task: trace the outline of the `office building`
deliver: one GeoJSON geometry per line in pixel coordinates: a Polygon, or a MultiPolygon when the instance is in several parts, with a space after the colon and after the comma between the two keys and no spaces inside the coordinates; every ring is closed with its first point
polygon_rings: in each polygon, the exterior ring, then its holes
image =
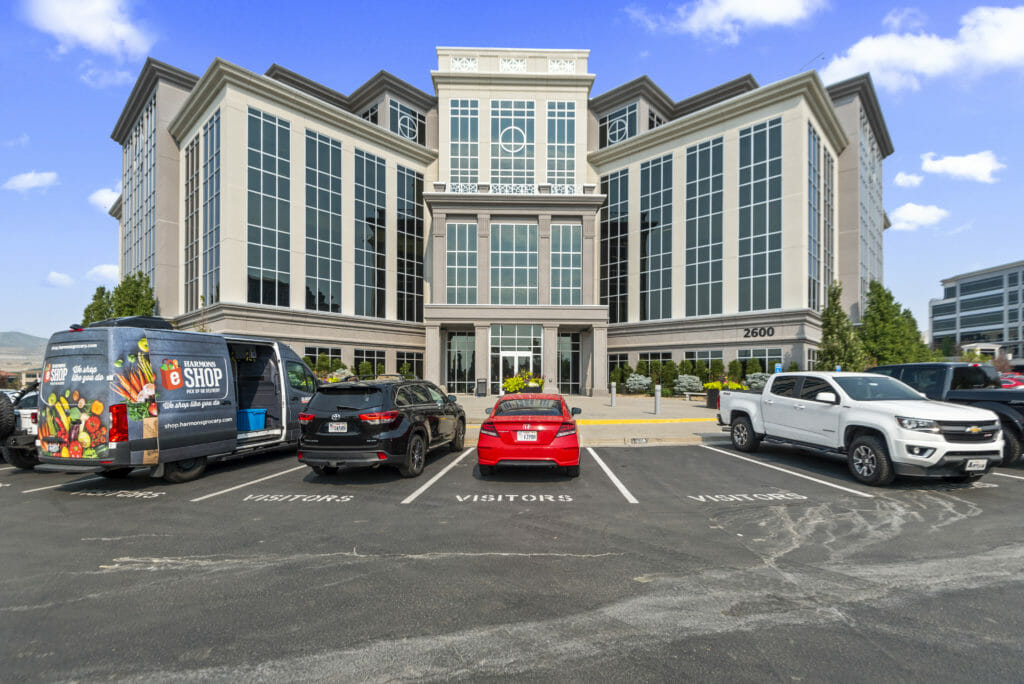
{"type": "Polygon", "coordinates": [[[1024,351],[1021,334],[1021,286],[1024,281],[1024,260],[1011,263],[961,274],[942,280],[943,298],[929,301],[930,329],[933,348],[950,350],[965,345],[982,344],[991,349],[1001,349],[1018,359],[1024,351]]]}

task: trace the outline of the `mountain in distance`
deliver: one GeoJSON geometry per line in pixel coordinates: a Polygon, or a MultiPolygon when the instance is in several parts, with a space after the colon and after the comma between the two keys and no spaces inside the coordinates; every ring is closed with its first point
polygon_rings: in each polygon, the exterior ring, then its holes
{"type": "Polygon", "coordinates": [[[0,332],[0,369],[7,370],[23,370],[40,367],[44,355],[47,339],[15,331],[0,332]]]}

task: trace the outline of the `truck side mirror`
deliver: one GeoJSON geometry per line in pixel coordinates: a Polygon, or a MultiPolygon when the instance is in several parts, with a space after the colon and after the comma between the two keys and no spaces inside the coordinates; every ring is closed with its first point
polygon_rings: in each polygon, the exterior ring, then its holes
{"type": "Polygon", "coordinates": [[[834,404],[838,403],[837,395],[833,392],[828,391],[824,391],[816,394],[815,401],[834,404]]]}

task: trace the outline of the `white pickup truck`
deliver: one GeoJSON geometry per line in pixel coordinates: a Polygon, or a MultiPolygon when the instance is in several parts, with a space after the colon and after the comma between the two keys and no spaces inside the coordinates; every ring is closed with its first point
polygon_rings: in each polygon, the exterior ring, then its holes
{"type": "Polygon", "coordinates": [[[717,422],[730,432],[734,448],[746,452],[755,451],[763,440],[845,454],[850,471],[858,481],[871,485],[888,485],[896,475],[945,478],[962,482],[976,480],[1002,461],[1003,438],[998,416],[989,410],[929,400],[906,384],[892,378],[868,373],[828,372],[797,372],[772,375],[762,393],[738,391],[721,391],[717,422]]]}

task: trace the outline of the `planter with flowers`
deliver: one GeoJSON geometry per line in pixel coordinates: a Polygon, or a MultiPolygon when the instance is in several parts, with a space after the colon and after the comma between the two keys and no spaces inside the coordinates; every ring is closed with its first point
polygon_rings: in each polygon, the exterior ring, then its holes
{"type": "Polygon", "coordinates": [[[730,381],[717,381],[713,382],[708,382],[703,385],[706,392],[706,408],[718,409],[718,404],[719,394],[722,389],[733,390],[749,389],[744,385],[730,381]]]}
{"type": "Polygon", "coordinates": [[[543,391],[545,379],[541,376],[536,376],[528,371],[521,371],[519,374],[506,378],[502,384],[502,388],[505,393],[538,393],[543,391]]]}

